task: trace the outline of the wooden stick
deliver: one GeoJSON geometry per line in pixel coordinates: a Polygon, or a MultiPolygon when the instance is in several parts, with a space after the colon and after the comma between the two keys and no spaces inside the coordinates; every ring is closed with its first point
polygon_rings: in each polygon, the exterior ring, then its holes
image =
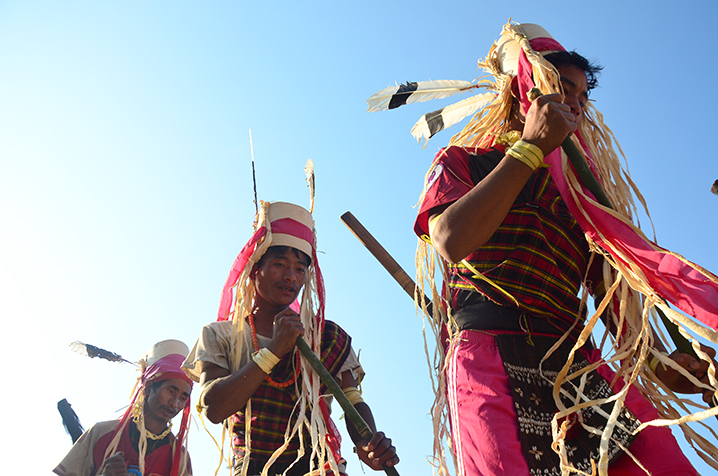
{"type": "MultiPolygon", "coordinates": [[[[299,351],[319,376],[322,382],[332,394],[344,411],[347,417],[358,431],[362,438],[368,441],[372,439],[373,433],[365,421],[356,409],[348,399],[332,375],[327,370],[319,358],[314,353],[304,339],[301,336],[297,338],[296,344],[299,351]]],[[[394,467],[383,465],[383,468],[387,475],[392,476],[400,476],[394,467]]]]}
{"type": "MultiPolygon", "coordinates": [[[[386,250],[358,220],[354,216],[350,211],[345,212],[340,218],[359,240],[382,265],[404,290],[413,300],[415,297],[415,293],[419,292],[414,281],[393,258],[386,250]]],[[[425,295],[421,295],[428,309],[431,309],[431,302],[425,295]]]]}

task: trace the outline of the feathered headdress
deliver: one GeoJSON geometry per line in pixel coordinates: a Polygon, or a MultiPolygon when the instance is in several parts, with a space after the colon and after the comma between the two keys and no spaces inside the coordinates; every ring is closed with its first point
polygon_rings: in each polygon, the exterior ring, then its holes
{"type": "MultiPolygon", "coordinates": [[[[614,311],[613,317],[622,330],[620,341],[612,341],[612,347],[605,359],[628,384],[635,384],[651,398],[665,421],[643,423],[647,425],[680,424],[692,445],[710,465],[718,469],[718,452],[715,447],[685,424],[685,420],[699,420],[718,413],[718,408],[681,418],[676,406],[686,414],[695,403],[680,399],[661,384],[652,382],[646,361],[651,358],[651,344],[655,338],[665,341],[664,335],[654,336],[650,323],[657,324],[655,308],[661,309],[691,339],[693,348],[702,359],[711,360],[688,333],[687,328],[714,344],[718,341],[718,277],[676,254],[661,248],[647,238],[633,222],[637,210],[632,196],[637,196],[648,214],[643,198],[619,159],[613,144],[623,154],[610,129],[604,125],[602,116],[589,101],[583,111],[583,118],[576,133],[572,138],[606,192],[615,210],[601,206],[580,181],[560,148],[545,157],[550,173],[568,207],[584,231],[591,250],[605,257],[604,276],[607,292],[596,313],[586,323],[575,349],[588,340],[601,312],[607,308],[614,311]],[[700,321],[696,322],[668,307],[666,299],[700,321]],[[611,304],[620,301],[620,307],[611,304]]],[[[542,55],[565,49],[538,25],[509,23],[503,27],[501,36],[478,65],[493,76],[493,81],[483,80],[474,85],[493,97],[478,95],[473,102],[482,106],[460,133],[452,137],[450,145],[469,147],[491,147],[499,136],[507,132],[513,101],[512,88],[518,87],[521,106],[525,112],[531,104],[526,93],[535,86],[545,93],[562,92],[558,72],[542,55]]],[[[439,340],[442,331],[452,331],[441,326],[450,311],[442,298],[445,294],[437,289],[436,268],[446,273],[445,263],[430,244],[420,239],[417,251],[417,281],[421,288],[430,287],[434,305],[432,326],[439,340]]],[[[442,111],[456,111],[461,103],[424,115],[412,130],[414,137],[428,139],[448,124],[455,124],[470,114],[451,112],[447,119],[442,111]]],[[[437,400],[433,410],[436,437],[446,436],[446,412],[443,345],[439,343],[435,357],[437,400]]],[[[422,94],[417,82],[415,88],[397,88],[389,102],[398,105],[433,97],[422,94]]],[[[571,362],[569,361],[554,386],[560,417],[573,412],[575,408],[566,408],[558,398],[557,390],[563,382],[571,362]]],[[[444,451],[440,441],[435,441],[435,455],[441,463],[439,471],[445,474],[444,451]]],[[[606,475],[608,458],[602,455],[597,469],[601,475],[606,475]]],[[[370,110],[380,106],[378,102],[388,91],[369,98],[370,110]]],[[[629,385],[617,394],[617,405],[620,410],[629,385]]],[[[459,86],[441,94],[460,93],[468,90],[467,86],[459,86]]],[[[716,388],[715,370],[711,364],[710,376],[711,390],[716,388]]],[[[557,430],[554,435],[559,451],[566,453],[557,430]]],[[[675,368],[673,361],[662,356],[656,356],[662,362],[675,368]]],[[[610,420],[605,430],[609,436],[616,420],[610,420]]],[[[677,369],[697,384],[697,380],[681,369],[677,369]]],[[[428,317],[432,314],[420,302],[428,317]]],[[[583,304],[587,297],[584,285],[583,304]]]]}
{"type": "MultiPolygon", "coordinates": [[[[142,372],[133,390],[131,404],[123,415],[118,426],[114,432],[103,458],[103,462],[115,453],[125,428],[132,418],[136,421],[140,433],[139,445],[139,471],[144,474],[145,457],[147,446],[144,409],[146,390],[153,384],[170,379],[181,379],[189,383],[191,388],[193,382],[180,367],[189,352],[187,347],[183,342],[176,340],[165,340],[154,345],[138,363],[142,372]]],[[[182,417],[180,427],[173,444],[171,476],[176,476],[183,473],[188,464],[187,436],[191,405],[189,397],[182,411],[182,417]]]]}

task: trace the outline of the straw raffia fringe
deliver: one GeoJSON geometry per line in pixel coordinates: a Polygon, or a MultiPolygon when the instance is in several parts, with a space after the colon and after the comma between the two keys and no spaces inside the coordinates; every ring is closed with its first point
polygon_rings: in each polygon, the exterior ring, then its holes
{"type": "MultiPolygon", "coordinates": [[[[616,260],[587,236],[591,251],[604,258],[604,281],[607,291],[597,310],[588,320],[571,355],[592,336],[592,332],[601,314],[607,311],[617,329],[618,340],[606,329],[597,348],[604,349],[604,360],[616,373],[616,380],[623,379],[625,386],[609,400],[616,402],[601,437],[599,462],[593,473],[606,476],[608,463],[606,449],[629,385],[634,385],[655,405],[661,419],[644,423],[637,431],[649,426],[679,425],[689,443],[707,464],[718,470],[718,448],[686,423],[695,422],[711,433],[714,440],[718,440],[718,435],[701,420],[718,414],[718,407],[710,409],[687,398],[678,397],[654,377],[647,364],[653,353],[651,349],[656,338],[668,349],[672,347],[661,331],[654,306],[660,308],[691,343],[698,356],[710,361],[690,332],[713,343],[718,343],[718,333],[670,308],[651,287],[641,272],[628,257],[612,249],[622,260],[616,260]]],[[[440,270],[442,287],[447,281],[447,266],[435,250],[420,238],[416,253],[417,281],[417,310],[420,306],[436,338],[436,345],[432,363],[424,330],[426,355],[432,372],[432,385],[435,395],[432,413],[435,435],[433,465],[440,476],[448,475],[446,448],[451,446],[448,418],[445,371],[448,360],[441,337],[442,322],[446,322],[450,341],[459,336],[448,305],[437,285],[436,267],[440,270]],[[418,293],[432,295],[432,318],[418,293]]],[[[655,230],[644,198],[631,178],[625,156],[613,133],[603,122],[603,115],[589,102],[584,110],[584,119],[578,128],[584,142],[573,139],[592,165],[615,210],[604,210],[626,220],[641,235],[634,196],[638,199],[651,224],[655,241],[655,230]],[[622,161],[614,149],[614,144],[621,156],[622,161]]],[[[469,147],[490,147],[497,136],[507,131],[512,104],[511,77],[500,72],[495,43],[479,66],[494,75],[495,83],[487,82],[486,88],[497,92],[496,100],[476,114],[462,131],[451,138],[450,145],[469,147]]],[[[554,396],[559,412],[553,420],[554,449],[561,457],[561,475],[584,474],[568,465],[565,447],[566,428],[558,426],[559,419],[582,408],[604,403],[600,400],[579,402],[567,409],[558,397],[561,385],[596,368],[601,362],[593,364],[572,375],[567,374],[573,358],[570,358],[554,383],[554,396]]],[[[534,81],[544,93],[561,92],[559,76],[555,68],[531,48],[520,26],[508,23],[503,31],[519,42],[532,65],[534,81]]],[[[578,180],[562,153],[562,166],[571,184],[572,193],[583,193],[578,180]]],[[[680,372],[695,384],[700,382],[666,356],[656,355],[661,362],[680,372]]],[[[718,388],[715,366],[711,364],[708,372],[711,390],[718,388]]],[[[585,307],[588,296],[585,276],[581,304],[585,307]]],[[[599,236],[606,246],[612,246],[605,236],[599,236]]],[[[558,344],[548,352],[547,357],[557,348],[558,344]]],[[[625,452],[635,460],[629,449],[625,452]]],[[[580,210],[588,221],[588,214],[580,210]]]]}

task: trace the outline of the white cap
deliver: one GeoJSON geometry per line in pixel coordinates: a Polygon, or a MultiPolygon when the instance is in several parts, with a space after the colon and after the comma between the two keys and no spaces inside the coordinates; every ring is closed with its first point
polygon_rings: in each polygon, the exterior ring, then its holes
{"type": "Polygon", "coordinates": [[[313,256],[314,238],[313,232],[314,228],[314,221],[311,214],[307,210],[300,206],[285,202],[273,202],[269,204],[268,213],[268,220],[270,224],[272,235],[272,239],[271,246],[289,246],[305,253],[311,258],[313,256]],[[272,225],[279,220],[290,218],[300,224],[298,225],[287,227],[276,228],[272,225]]]}
{"type": "MultiPolygon", "coordinates": [[[[517,74],[519,58],[521,50],[521,46],[509,34],[505,33],[497,41],[497,53],[502,72],[514,76],[517,74]]],[[[519,25],[529,41],[538,38],[554,38],[542,27],[535,24],[526,23],[519,25]]],[[[541,54],[544,55],[555,52],[556,50],[550,51],[542,51],[541,54]]]]}
{"type": "Polygon", "coordinates": [[[148,366],[153,364],[162,358],[174,354],[179,354],[186,358],[189,353],[188,347],[182,342],[178,340],[174,340],[170,339],[156,343],[147,353],[145,359],[148,366]]]}

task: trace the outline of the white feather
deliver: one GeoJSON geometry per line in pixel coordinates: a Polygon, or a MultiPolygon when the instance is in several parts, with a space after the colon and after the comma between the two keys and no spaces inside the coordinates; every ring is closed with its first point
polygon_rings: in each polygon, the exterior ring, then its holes
{"type": "MultiPolygon", "coordinates": [[[[406,104],[427,101],[432,99],[443,98],[458,94],[477,87],[468,81],[460,80],[437,80],[435,81],[421,81],[417,82],[417,89],[407,94],[406,104]]],[[[398,85],[380,90],[367,99],[368,107],[367,112],[371,112],[387,110],[391,99],[394,94],[398,92],[402,86],[398,85]]]]}
{"type": "MultiPolygon", "coordinates": [[[[496,98],[496,93],[488,92],[473,96],[448,106],[440,110],[443,123],[443,127],[433,133],[450,127],[459,122],[468,116],[473,114],[487,105],[496,98]]],[[[435,115],[436,111],[426,114],[413,126],[411,133],[417,140],[420,144],[421,138],[425,138],[424,148],[432,135],[427,120],[427,116],[435,115]]]]}

